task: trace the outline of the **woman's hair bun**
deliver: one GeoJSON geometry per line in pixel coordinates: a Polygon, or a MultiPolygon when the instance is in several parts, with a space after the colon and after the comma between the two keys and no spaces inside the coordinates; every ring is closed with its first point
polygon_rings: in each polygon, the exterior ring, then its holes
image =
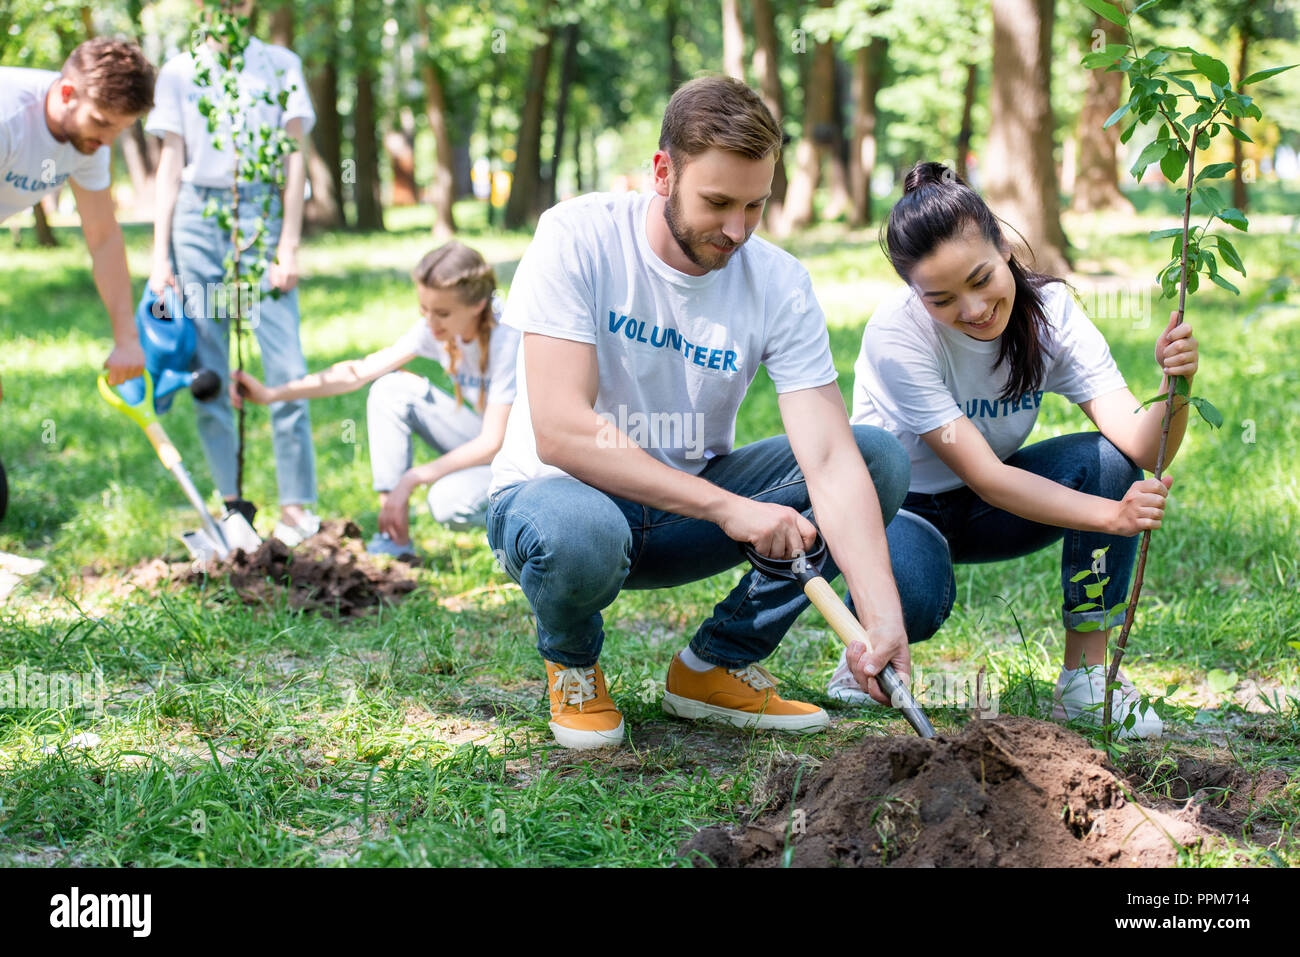
{"type": "Polygon", "coordinates": [[[922,161],[913,166],[906,174],[903,183],[903,196],[925,186],[938,183],[952,185],[956,184],[965,185],[959,176],[950,168],[942,163],[930,161],[922,161]]]}

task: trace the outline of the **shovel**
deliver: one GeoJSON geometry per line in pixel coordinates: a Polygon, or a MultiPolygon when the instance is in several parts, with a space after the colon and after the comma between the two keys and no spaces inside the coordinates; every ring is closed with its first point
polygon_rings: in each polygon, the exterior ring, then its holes
{"type": "Polygon", "coordinates": [[[107,403],[124,414],[143,429],[163,464],[175,477],[189,501],[199,513],[202,525],[201,529],[184,533],[181,538],[194,559],[205,561],[215,558],[224,561],[236,548],[252,552],[261,545],[261,540],[246,518],[238,512],[227,511],[219,521],[213,519],[182,463],[181,454],[171,442],[158,420],[154,408],[153,379],[147,370],[143,373],[144,393],[140,402],[131,405],[109,386],[105,375],[98,376],[99,393],[107,403]]]}
{"type": "MultiPolygon", "coordinates": [[[[820,573],[826,558],[826,544],[818,533],[813,546],[807,553],[790,559],[774,559],[761,555],[749,544],[744,544],[744,552],[755,569],[768,577],[799,582],[812,603],[816,606],[847,648],[854,639],[861,642],[871,651],[873,644],[866,631],[820,573]]],[[[886,664],[876,676],[877,682],[921,738],[934,738],[934,729],[907,686],[890,665],[886,664]]]]}

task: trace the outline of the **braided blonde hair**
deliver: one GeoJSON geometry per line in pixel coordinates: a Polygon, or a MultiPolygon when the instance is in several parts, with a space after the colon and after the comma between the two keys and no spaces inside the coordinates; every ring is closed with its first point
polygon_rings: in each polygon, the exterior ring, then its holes
{"type": "MultiPolygon", "coordinates": [[[[427,253],[413,270],[412,277],[419,285],[440,290],[454,289],[458,299],[465,305],[486,299],[479,320],[477,338],[480,350],[480,376],[486,377],[489,360],[489,349],[491,333],[496,324],[493,308],[493,296],[497,284],[494,270],[477,251],[457,241],[453,240],[427,253]]],[[[462,357],[456,335],[447,345],[450,361],[449,373],[453,381],[457,404],[463,400],[460,384],[456,379],[457,366],[462,357]]],[[[486,403],[487,388],[480,388],[477,404],[479,414],[483,413],[486,403]]]]}

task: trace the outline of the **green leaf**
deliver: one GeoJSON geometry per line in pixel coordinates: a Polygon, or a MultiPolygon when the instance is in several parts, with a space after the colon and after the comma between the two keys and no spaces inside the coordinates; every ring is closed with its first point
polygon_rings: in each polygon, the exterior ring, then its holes
{"type": "Polygon", "coordinates": [[[1168,395],[1167,391],[1159,394],[1143,401],[1139,407],[1140,408],[1134,410],[1134,414],[1158,402],[1166,401],[1168,395]]]}
{"type": "Polygon", "coordinates": [[[1294,68],[1298,64],[1294,64],[1286,66],[1271,68],[1256,72],[1247,77],[1240,82],[1239,86],[1245,86],[1270,77],[1294,68]]]}
{"type": "Polygon", "coordinates": [[[1120,26],[1126,26],[1127,18],[1119,9],[1104,0],[1081,0],[1083,5],[1098,15],[1120,26]]]}
{"type": "Polygon", "coordinates": [[[1213,186],[1198,186],[1195,190],[1196,196],[1210,213],[1216,213],[1225,207],[1224,197],[1213,186]]]}
{"type": "Polygon", "coordinates": [[[1166,141],[1154,140],[1142,150],[1130,171],[1136,180],[1140,181],[1145,170],[1150,164],[1160,159],[1168,149],[1166,141]]]}
{"type": "Polygon", "coordinates": [[[1073,583],[1076,583],[1082,580],[1091,574],[1091,569],[1084,569],[1073,576],[1069,581],[1073,583]]]}
{"type": "Polygon", "coordinates": [[[1183,228],[1179,226],[1154,231],[1149,234],[1148,241],[1154,241],[1174,236],[1181,236],[1183,232],[1183,228]]]}
{"type": "Polygon", "coordinates": [[[1186,167],[1188,157],[1181,147],[1176,144],[1167,151],[1160,161],[1161,171],[1170,182],[1177,183],[1183,171],[1186,167]]]}
{"type": "Polygon", "coordinates": [[[1166,74],[1168,80],[1193,96],[1197,95],[1196,89],[1193,83],[1172,74],[1166,74]]]}
{"type": "Polygon", "coordinates": [[[1208,165],[1196,177],[1195,182],[1199,184],[1202,180],[1220,178],[1224,177],[1235,168],[1235,164],[1229,162],[1208,165]]]}
{"type": "Polygon", "coordinates": [[[1233,137],[1244,142],[1253,142],[1253,139],[1243,131],[1232,125],[1225,124],[1224,127],[1233,137]]]}
{"type": "Polygon", "coordinates": [[[1237,271],[1242,275],[1246,277],[1246,270],[1244,263],[1235,247],[1225,236],[1215,236],[1217,247],[1220,253],[1229,266],[1237,271]]]}
{"type": "Polygon", "coordinates": [[[1071,612],[1081,612],[1091,610],[1100,607],[1096,602],[1085,602],[1071,609],[1071,612]]]}
{"type": "Polygon", "coordinates": [[[1174,390],[1176,395],[1187,397],[1190,393],[1190,386],[1185,376],[1174,376],[1174,390]]]}
{"type": "Polygon", "coordinates": [[[1246,216],[1239,210],[1231,207],[1217,212],[1217,217],[1224,222],[1242,231],[1247,231],[1249,225],[1246,216]]]}
{"type": "Polygon", "coordinates": [[[1212,427],[1217,429],[1221,427],[1224,421],[1222,414],[1209,400],[1199,396],[1193,396],[1188,401],[1194,406],[1203,419],[1212,427]]]}
{"type": "Polygon", "coordinates": [[[1094,69],[1111,66],[1127,51],[1127,47],[1121,47],[1121,52],[1118,54],[1110,52],[1110,45],[1105,50],[1090,52],[1082,58],[1081,65],[1087,69],[1094,69]]]}
{"type": "Polygon", "coordinates": [[[1128,112],[1134,101],[1131,99],[1112,113],[1103,124],[1103,130],[1113,125],[1128,112]]]}
{"type": "Polygon", "coordinates": [[[1145,0],[1147,1],[1142,3],[1131,12],[1130,17],[1135,16],[1142,11],[1164,1],[1162,0],[1145,0]]]}
{"type": "Polygon", "coordinates": [[[1197,71],[1212,82],[1217,84],[1221,87],[1226,87],[1230,85],[1230,75],[1227,66],[1215,58],[1204,54],[1196,53],[1191,56],[1191,60],[1197,71]]]}
{"type": "Polygon", "coordinates": [[[1093,621],[1086,621],[1074,625],[1072,630],[1080,632],[1088,632],[1098,630],[1100,626],[1100,623],[1093,621]]]}
{"type": "Polygon", "coordinates": [[[1219,694],[1227,693],[1235,687],[1239,680],[1239,676],[1235,671],[1225,672],[1220,669],[1211,669],[1206,676],[1207,683],[1211,690],[1219,694]]]}
{"type": "Polygon", "coordinates": [[[1087,598],[1094,599],[1101,597],[1103,586],[1099,583],[1093,583],[1085,585],[1085,594],[1087,598]]]}

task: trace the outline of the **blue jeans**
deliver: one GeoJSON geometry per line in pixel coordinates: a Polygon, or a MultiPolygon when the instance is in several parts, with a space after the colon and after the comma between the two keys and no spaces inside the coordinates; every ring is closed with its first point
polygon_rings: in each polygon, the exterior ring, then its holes
{"type": "MultiPolygon", "coordinates": [[[[1108,618],[1104,610],[1124,602],[1140,538],[1070,530],[1033,522],[984,503],[968,486],[937,494],[909,493],[896,517],[886,529],[892,563],[910,643],[931,637],[951,613],[955,591],[953,564],[1001,561],[1029,554],[1055,542],[1061,542],[1062,622],[1068,630],[1086,622],[1097,622],[1103,630],[1122,622],[1123,611],[1108,618]],[[1070,580],[1079,572],[1092,569],[1094,549],[1107,548],[1101,578],[1110,577],[1099,599],[1087,599],[1084,588],[1098,579],[1091,574],[1078,583],[1070,580]],[[1091,600],[1104,606],[1079,613],[1069,610],[1091,600]]],[[[1065,435],[1024,447],[1005,460],[1006,464],[1044,477],[1074,490],[1120,501],[1131,485],[1143,477],[1142,471],[1099,432],[1065,435]]]]}
{"type": "MultiPolygon", "coordinates": [[[[718,574],[745,561],[742,548],[714,523],[654,509],[601,492],[567,475],[522,482],[498,491],[490,498],[487,522],[488,541],[508,573],[522,588],[537,619],[537,648],[544,659],[569,667],[588,667],[597,661],[604,639],[602,612],[624,588],[643,589],[671,587],[718,574]]],[[[740,667],[768,657],[809,602],[797,582],[772,580],[750,569],[698,630],[689,644],[698,657],[719,667],[740,667]]],[[[753,500],[783,504],[811,517],[812,509],[805,481],[784,434],[748,445],[710,460],[700,476],[724,489],[753,500]]],[[[855,439],[879,497],[884,524],[888,524],[904,498],[911,466],[899,442],[887,432],[870,426],[853,426],[855,439]]],[[[830,581],[840,573],[828,556],[823,574],[830,581]]]]}
{"type": "MultiPolygon", "coordinates": [[[[220,229],[215,218],[202,215],[209,197],[229,205],[232,191],[183,183],[177,199],[172,223],[172,250],[176,275],[185,296],[187,314],[193,318],[197,331],[196,368],[210,368],[222,377],[222,389],[211,402],[194,402],[200,439],[215,483],[224,499],[236,496],[237,435],[228,393],[230,325],[229,310],[222,301],[225,296],[224,259],[231,249],[229,233],[220,229]]],[[[273,403],[269,406],[280,504],[308,504],[316,501],[315,459],[308,408],[306,399],[273,403]]],[[[254,312],[248,317],[261,351],[265,383],[269,386],[281,385],[307,373],[298,333],[299,315],[296,289],[275,299],[269,293],[269,280],[264,279],[254,312]]],[[[261,215],[259,192],[250,186],[240,189],[240,227],[250,234],[254,219],[261,215]]],[[[274,200],[265,244],[272,257],[280,235],[279,198],[274,200]]]]}

